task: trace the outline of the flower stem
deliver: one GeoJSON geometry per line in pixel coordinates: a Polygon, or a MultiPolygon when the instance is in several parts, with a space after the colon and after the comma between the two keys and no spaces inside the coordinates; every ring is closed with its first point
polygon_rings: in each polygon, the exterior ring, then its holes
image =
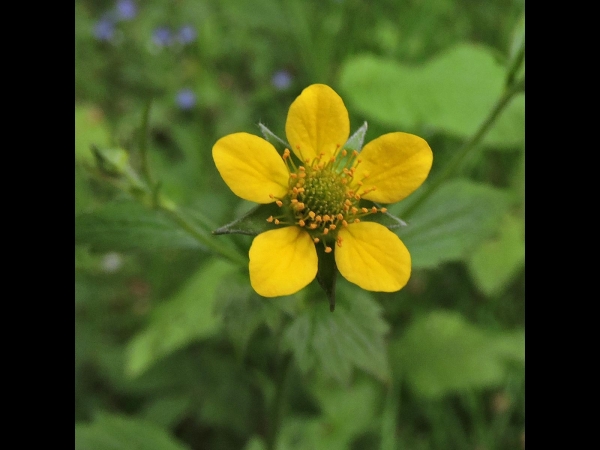
{"type": "Polygon", "coordinates": [[[267,450],[274,450],[276,446],[278,434],[281,427],[282,419],[284,414],[285,398],[285,394],[289,381],[289,375],[291,371],[292,361],[292,356],[289,354],[284,354],[279,362],[278,372],[278,376],[275,395],[271,407],[267,440],[267,450]]]}
{"type": "Polygon", "coordinates": [[[411,204],[401,215],[405,219],[412,215],[420,206],[429,197],[450,177],[454,174],[463,162],[472,152],[477,146],[491,127],[512,98],[525,90],[525,79],[523,78],[505,89],[502,95],[494,106],[486,119],[482,123],[477,131],[463,146],[455,155],[446,166],[442,172],[436,178],[411,204]]]}

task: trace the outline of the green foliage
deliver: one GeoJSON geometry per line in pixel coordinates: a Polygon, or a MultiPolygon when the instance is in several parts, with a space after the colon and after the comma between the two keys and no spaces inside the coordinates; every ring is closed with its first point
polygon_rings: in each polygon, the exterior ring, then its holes
{"type": "Polygon", "coordinates": [[[119,251],[138,250],[153,251],[168,248],[180,248],[199,249],[203,248],[196,239],[187,232],[179,227],[162,212],[149,209],[145,206],[131,201],[121,201],[107,204],[91,212],[84,213],[76,217],[75,226],[75,240],[78,245],[89,245],[94,251],[104,251],[115,250],[119,251]]]}
{"type": "Polygon", "coordinates": [[[233,267],[228,263],[221,261],[214,261],[201,268],[175,296],[159,305],[154,311],[146,329],[133,338],[128,347],[127,373],[136,377],[159,359],[192,342],[212,335],[219,328],[219,323],[214,314],[214,305],[218,285],[232,272],[233,267]]]}
{"type": "Polygon", "coordinates": [[[476,448],[503,450],[524,448],[524,199],[524,94],[514,95],[479,142],[468,144],[504,93],[525,78],[523,0],[382,2],[322,0],[137,1],[134,18],[119,18],[116,1],[75,1],[75,337],[76,449],[208,449],[214,450],[395,449],[438,450],[476,448]],[[248,279],[248,250],[255,235],[273,227],[266,220],[275,205],[261,205],[252,210],[229,191],[215,167],[210,151],[216,140],[233,131],[266,135],[281,151],[288,107],[303,88],[313,83],[327,83],[342,95],[356,131],[345,147],[360,150],[364,143],[387,132],[409,131],[425,138],[433,148],[434,164],[426,185],[384,214],[368,216],[398,233],[411,252],[414,272],[407,286],[398,293],[368,293],[321,267],[317,280],[295,295],[266,299],[253,292],[248,279]],[[114,33],[100,39],[98,26],[107,19],[114,33]],[[193,95],[192,106],[182,105],[179,96],[187,88],[193,95]],[[274,75],[284,70],[290,84],[276,85],[274,75]],[[159,43],[158,30],[169,29],[171,40],[159,43]],[[180,30],[190,25],[193,38],[186,43],[180,30]],[[150,100],[152,106],[145,126],[141,117],[150,100]],[[335,312],[328,308],[338,284],[335,312]]]}
{"type": "MultiPolygon", "coordinates": [[[[407,227],[399,229],[399,235],[411,253],[413,268],[431,268],[443,262],[463,259],[480,243],[494,232],[509,205],[507,193],[489,186],[475,183],[462,179],[458,179],[446,183],[416,210],[407,227]]],[[[394,210],[408,206],[409,202],[396,206],[394,210]]],[[[401,210],[398,215],[402,216],[401,210]]]]}
{"type": "Polygon", "coordinates": [[[137,419],[128,418],[123,416],[104,413],[99,413],[93,423],[75,425],[75,445],[77,450],[131,450],[135,449],[154,450],[184,450],[189,448],[173,439],[166,430],[158,428],[155,424],[137,419]]]}
{"type": "Polygon", "coordinates": [[[521,219],[508,215],[503,220],[498,236],[483,243],[471,256],[468,261],[468,268],[478,286],[486,295],[491,296],[499,294],[524,265],[525,254],[524,231],[524,225],[521,219]]]}
{"type": "Polygon", "coordinates": [[[392,343],[390,353],[397,374],[406,379],[417,393],[428,398],[436,398],[454,392],[501,385],[505,381],[509,367],[508,362],[524,363],[524,334],[522,330],[510,332],[492,332],[470,324],[459,314],[441,311],[434,311],[412,323],[400,339],[392,343]]]}
{"type": "Polygon", "coordinates": [[[334,314],[322,307],[311,307],[296,317],[284,333],[284,345],[292,351],[298,365],[303,372],[308,372],[317,367],[326,374],[344,383],[349,383],[353,368],[359,368],[386,382],[390,376],[384,337],[388,330],[388,326],[381,316],[382,310],[367,292],[349,292],[348,288],[342,289],[341,284],[334,314]]]}
{"type": "MultiPolygon", "coordinates": [[[[363,55],[352,58],[342,67],[341,86],[353,106],[368,117],[390,127],[401,130],[413,130],[425,126],[464,138],[472,136],[501,93],[504,86],[505,70],[496,60],[491,51],[480,46],[462,45],[450,49],[421,66],[406,65],[371,55],[363,55]]],[[[485,139],[489,145],[511,147],[522,144],[524,137],[524,96],[514,99],[485,139]]]]}

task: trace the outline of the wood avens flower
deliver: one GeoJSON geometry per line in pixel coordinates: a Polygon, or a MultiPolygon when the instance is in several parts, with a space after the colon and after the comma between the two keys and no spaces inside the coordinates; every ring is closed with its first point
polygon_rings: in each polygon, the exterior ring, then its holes
{"type": "Polygon", "coordinates": [[[219,139],[213,147],[213,157],[217,168],[225,182],[237,196],[258,203],[277,203],[279,214],[263,218],[278,227],[255,236],[249,252],[250,261],[249,268],[252,287],[262,296],[271,297],[293,294],[308,285],[317,275],[318,261],[316,246],[322,246],[326,253],[333,252],[338,270],[347,280],[367,290],[390,292],[399,290],[407,284],[411,271],[411,256],[398,236],[384,226],[368,219],[385,212],[385,208],[363,205],[362,199],[380,203],[392,203],[402,200],[420,186],[426,178],[432,165],[432,152],[425,140],[414,135],[400,132],[386,134],[370,142],[359,152],[343,148],[349,137],[349,117],[345,106],[338,94],[326,85],[317,84],[307,87],[291,105],[286,122],[286,135],[291,148],[280,155],[272,144],[262,138],[246,133],[235,133],[219,139]]]}

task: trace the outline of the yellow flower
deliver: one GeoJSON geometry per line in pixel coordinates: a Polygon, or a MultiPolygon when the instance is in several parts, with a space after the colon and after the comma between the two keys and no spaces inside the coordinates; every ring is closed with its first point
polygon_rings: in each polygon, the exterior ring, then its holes
{"type": "Polygon", "coordinates": [[[327,253],[335,250],[334,257],[339,272],[349,281],[367,290],[389,292],[400,290],[408,281],[411,271],[411,256],[397,235],[379,223],[361,220],[367,215],[385,212],[385,208],[366,208],[360,203],[361,199],[391,204],[405,198],[423,183],[431,168],[433,156],[427,141],[414,135],[400,132],[386,134],[366,144],[360,153],[342,148],[349,138],[349,118],[345,105],[337,93],[328,86],[316,83],[306,88],[292,104],[288,113],[285,130],[293,154],[299,159],[297,163],[287,148],[281,157],[268,141],[247,133],[235,133],[219,139],[212,150],[216,166],[225,182],[236,195],[247,200],[263,204],[276,202],[282,214],[264,218],[279,227],[255,236],[249,252],[249,270],[252,287],[262,296],[271,297],[293,294],[308,285],[316,276],[318,269],[317,245],[322,245],[327,253]]]}

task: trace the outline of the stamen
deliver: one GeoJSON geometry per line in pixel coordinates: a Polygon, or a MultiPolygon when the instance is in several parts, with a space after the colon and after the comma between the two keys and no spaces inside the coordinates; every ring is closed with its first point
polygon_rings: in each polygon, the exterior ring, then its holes
{"type": "Polygon", "coordinates": [[[320,239],[318,238],[314,238],[313,240],[316,245],[318,242],[320,242],[320,239]]]}
{"type": "Polygon", "coordinates": [[[305,224],[304,220],[300,219],[298,222],[298,223],[300,227],[304,227],[305,225],[305,224]]]}
{"type": "Polygon", "coordinates": [[[271,223],[271,221],[272,223],[274,219],[273,216],[268,216],[270,217],[266,219],[266,221],[271,223]]]}
{"type": "Polygon", "coordinates": [[[387,212],[387,208],[384,207],[379,210],[383,213],[386,213],[387,212]]]}
{"type": "Polygon", "coordinates": [[[278,200],[274,203],[276,203],[278,207],[282,207],[283,203],[281,200],[278,200]]]}
{"type": "Polygon", "coordinates": [[[274,223],[277,225],[279,225],[280,221],[278,219],[274,219],[274,223]]]}
{"type": "Polygon", "coordinates": [[[328,246],[326,246],[325,249],[325,253],[330,253],[332,250],[332,248],[328,246]]]}
{"type": "Polygon", "coordinates": [[[346,226],[347,228],[348,224],[346,220],[342,220],[342,224],[345,228],[346,226]]]}

